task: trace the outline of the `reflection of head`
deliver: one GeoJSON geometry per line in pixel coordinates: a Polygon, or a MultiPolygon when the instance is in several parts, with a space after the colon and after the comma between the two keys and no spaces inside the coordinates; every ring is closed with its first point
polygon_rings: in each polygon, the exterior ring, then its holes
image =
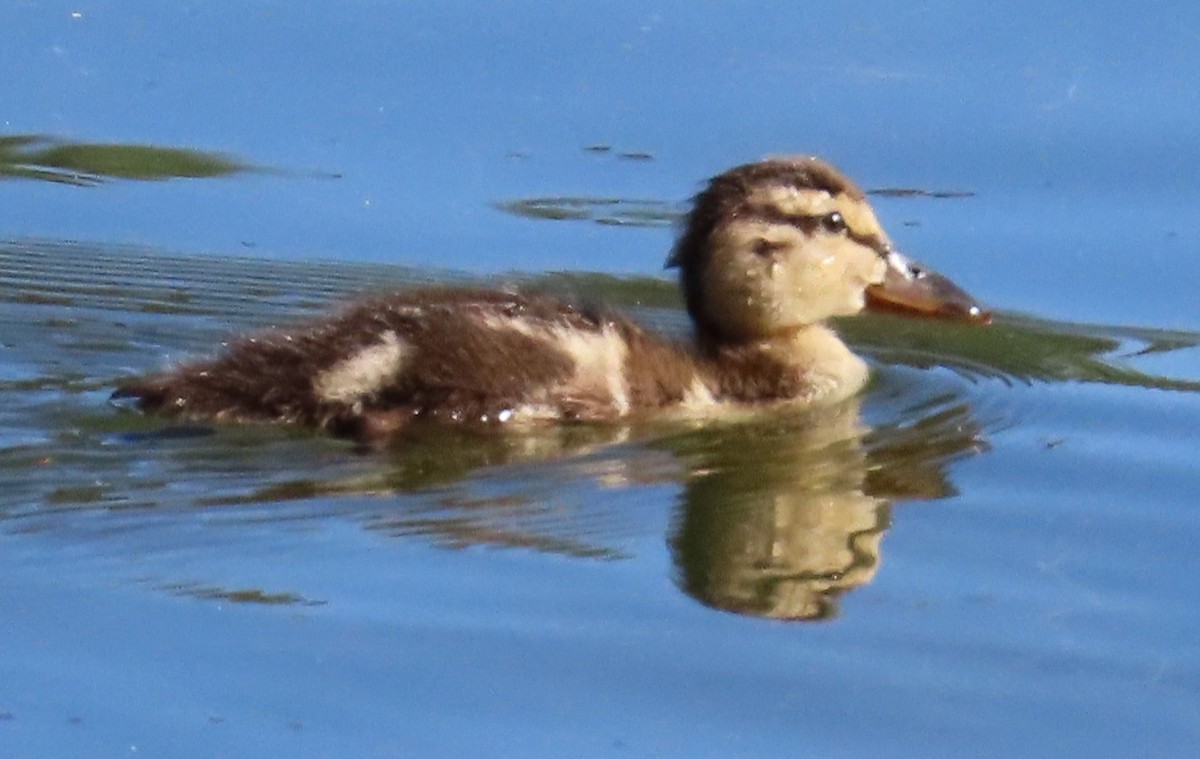
{"type": "Polygon", "coordinates": [[[709,494],[698,492],[721,478],[712,474],[697,483],[688,496],[712,501],[686,508],[673,543],[685,592],[709,605],[738,613],[781,619],[824,619],[836,614],[835,598],[842,592],[872,580],[879,561],[879,545],[888,520],[886,504],[859,492],[807,492],[799,490],[723,502],[720,484],[709,494]]]}
{"type": "Polygon", "coordinates": [[[834,614],[833,599],[840,590],[871,580],[878,562],[878,547],[887,519],[883,503],[863,493],[866,464],[860,440],[864,431],[859,424],[857,402],[792,416],[785,424],[769,427],[759,424],[743,425],[705,436],[699,476],[685,485],[682,509],[672,541],[680,582],[686,592],[709,605],[741,613],[785,619],[820,619],[834,614]]]}
{"type": "Polygon", "coordinates": [[[732,612],[779,619],[826,619],[837,615],[837,596],[872,580],[879,567],[881,540],[890,523],[890,498],[939,497],[949,492],[940,468],[950,457],[978,448],[977,429],[964,406],[941,410],[901,426],[871,431],[860,425],[857,401],[799,414],[775,425],[747,424],[696,438],[697,452],[681,451],[697,475],[684,485],[679,513],[670,542],[681,588],[704,604],[732,612]]]}

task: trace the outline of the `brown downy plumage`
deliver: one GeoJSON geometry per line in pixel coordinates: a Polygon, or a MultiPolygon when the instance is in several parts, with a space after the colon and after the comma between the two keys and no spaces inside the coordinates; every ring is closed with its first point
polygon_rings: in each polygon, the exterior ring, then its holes
{"type": "Polygon", "coordinates": [[[368,300],[322,321],[241,339],[219,356],[125,384],[113,396],[136,398],[141,409],[193,419],[295,423],[366,439],[383,440],[416,419],[480,425],[510,425],[553,420],[608,420],[651,414],[701,415],[764,404],[832,402],[856,393],[866,381],[867,369],[822,322],[829,317],[855,313],[865,306],[984,322],[988,317],[966,294],[938,275],[921,270],[893,249],[862,192],[834,168],[816,158],[785,158],[744,165],[716,176],[698,196],[667,266],[680,268],[680,281],[695,328],[694,344],[677,343],[649,333],[627,318],[542,296],[475,290],[433,289],[368,300]]]}

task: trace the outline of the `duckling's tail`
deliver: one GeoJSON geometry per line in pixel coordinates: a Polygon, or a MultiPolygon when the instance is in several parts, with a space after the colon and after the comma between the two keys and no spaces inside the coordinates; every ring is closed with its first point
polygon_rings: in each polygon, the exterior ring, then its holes
{"type": "Polygon", "coordinates": [[[110,402],[123,407],[133,407],[148,413],[169,413],[168,399],[171,394],[171,389],[168,383],[150,378],[141,378],[118,385],[110,396],[110,402]]]}
{"type": "Polygon", "coordinates": [[[366,410],[336,407],[324,408],[270,400],[265,392],[256,392],[254,387],[241,386],[244,395],[239,395],[233,387],[216,382],[199,382],[212,375],[185,371],[134,379],[119,385],[110,396],[110,403],[116,406],[193,422],[233,421],[267,423],[304,423],[318,427],[335,436],[353,440],[368,449],[383,447],[400,433],[415,416],[411,407],[366,410]]]}
{"type": "Polygon", "coordinates": [[[123,407],[131,407],[146,413],[197,420],[238,420],[269,419],[284,416],[285,411],[267,402],[267,392],[253,383],[237,381],[239,377],[226,377],[210,371],[208,365],[194,365],[167,372],[131,379],[118,385],[110,397],[110,402],[123,407]]]}

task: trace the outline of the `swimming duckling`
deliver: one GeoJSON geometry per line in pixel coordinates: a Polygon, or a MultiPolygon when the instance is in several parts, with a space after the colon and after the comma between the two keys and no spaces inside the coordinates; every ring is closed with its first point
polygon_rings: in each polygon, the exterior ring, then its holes
{"type": "Polygon", "coordinates": [[[113,397],[132,397],[142,409],[193,419],[294,423],[369,440],[385,439],[419,419],[487,425],[573,420],[603,421],[665,413],[689,416],[782,403],[798,405],[835,402],[857,393],[867,381],[868,369],[823,322],[831,317],[858,313],[864,306],[986,323],[988,315],[965,293],[939,275],[921,269],[894,249],[861,190],[829,164],[811,156],[753,162],[719,174],[697,196],[666,266],[676,267],[695,330],[690,345],[652,334],[625,317],[541,296],[483,290],[437,289],[404,293],[363,302],[330,318],[293,329],[272,331],[241,340],[216,357],[121,385],[113,397]]]}

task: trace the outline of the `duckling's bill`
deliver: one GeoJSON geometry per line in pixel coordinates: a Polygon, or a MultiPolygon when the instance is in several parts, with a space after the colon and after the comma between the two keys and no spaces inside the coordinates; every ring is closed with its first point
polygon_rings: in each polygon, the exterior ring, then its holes
{"type": "Polygon", "coordinates": [[[868,287],[866,291],[866,306],[871,310],[949,319],[980,324],[990,324],[991,314],[975,299],[947,278],[894,251],[887,253],[887,268],[883,282],[868,287]]]}

